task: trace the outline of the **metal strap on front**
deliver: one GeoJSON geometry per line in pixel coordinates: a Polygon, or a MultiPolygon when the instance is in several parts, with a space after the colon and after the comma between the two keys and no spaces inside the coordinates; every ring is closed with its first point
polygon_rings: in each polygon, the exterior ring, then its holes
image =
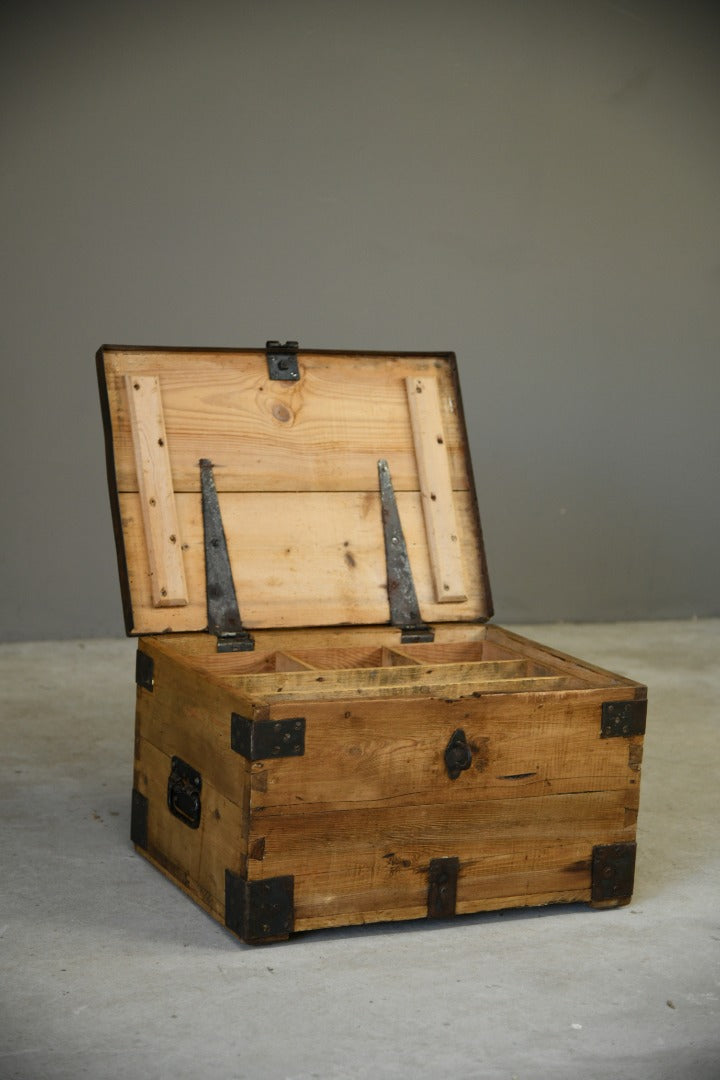
{"type": "Polygon", "coordinates": [[[401,524],[388,464],[384,458],[378,461],[378,469],[387,572],[387,586],[391,621],[392,625],[400,627],[402,631],[401,639],[402,643],[419,642],[433,642],[435,632],[422,620],[411,570],[407,548],[401,524]]]}
{"type": "Polygon", "coordinates": [[[243,628],[236,596],[214,477],[212,463],[207,459],[200,460],[205,563],[208,630],[218,638],[218,651],[252,651],[254,647],[254,638],[243,628]]]}

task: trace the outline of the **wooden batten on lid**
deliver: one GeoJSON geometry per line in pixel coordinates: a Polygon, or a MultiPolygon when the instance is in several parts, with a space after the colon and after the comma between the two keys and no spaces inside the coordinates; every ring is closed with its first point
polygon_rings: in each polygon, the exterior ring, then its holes
{"type": "Polygon", "coordinates": [[[188,598],[182,550],[178,540],[180,532],[168,450],[159,379],[155,376],[129,375],[124,377],[129,419],[135,456],[139,503],[141,508],[150,575],[150,587],[153,607],[180,607],[187,604],[188,598]]]}
{"type": "Polygon", "coordinates": [[[265,628],[387,624],[391,620],[386,547],[377,463],[386,462],[421,618],[426,623],[486,620],[492,612],[466,436],[453,354],[341,353],[277,348],[264,350],[185,350],[105,346],[97,355],[104,410],[108,466],[127,628],[131,634],[205,630],[208,624],[201,460],[211,469],[236,599],[245,628],[265,628]]]}

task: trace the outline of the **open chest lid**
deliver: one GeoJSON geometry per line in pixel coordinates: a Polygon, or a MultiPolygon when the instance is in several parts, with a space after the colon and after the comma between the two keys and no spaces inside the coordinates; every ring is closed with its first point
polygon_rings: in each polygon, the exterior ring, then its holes
{"type": "Polygon", "coordinates": [[[210,630],[229,648],[252,648],[251,629],[392,623],[402,627],[405,640],[431,640],[433,622],[484,621],[492,609],[454,355],[299,351],[294,343],[269,343],[265,350],[214,350],[103,346],[97,358],[105,431],[108,472],[127,633],[140,634],[210,630]]]}

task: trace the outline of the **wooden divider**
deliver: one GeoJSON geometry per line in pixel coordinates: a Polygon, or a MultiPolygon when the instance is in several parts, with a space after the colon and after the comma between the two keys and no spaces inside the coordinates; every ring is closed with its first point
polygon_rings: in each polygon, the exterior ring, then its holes
{"type": "Polygon", "coordinates": [[[443,663],[430,667],[412,662],[374,667],[359,666],[329,668],[325,666],[330,658],[321,654],[316,665],[310,668],[310,654],[300,654],[307,670],[264,669],[264,673],[228,674],[223,680],[255,701],[339,700],[359,696],[369,698],[375,697],[432,695],[449,698],[475,695],[485,692],[534,692],[540,690],[562,690],[587,688],[588,683],[576,677],[560,676],[536,663],[522,659],[464,663],[443,663]]]}

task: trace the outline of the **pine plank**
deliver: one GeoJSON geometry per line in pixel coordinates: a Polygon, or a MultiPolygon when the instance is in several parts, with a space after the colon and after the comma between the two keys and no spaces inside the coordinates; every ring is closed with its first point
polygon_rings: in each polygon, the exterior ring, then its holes
{"type": "Polygon", "coordinates": [[[480,681],[472,677],[448,681],[448,676],[439,671],[424,681],[407,684],[387,684],[382,686],[341,684],[329,682],[310,693],[305,689],[272,689],[267,683],[250,685],[241,682],[241,687],[257,708],[266,703],[297,703],[297,708],[309,700],[345,702],[351,704],[360,700],[378,700],[388,698],[409,699],[413,704],[420,698],[442,699],[450,701],[504,694],[517,694],[524,695],[537,692],[569,691],[575,689],[584,689],[587,684],[578,679],[562,676],[535,676],[512,678],[490,678],[480,681]]]}
{"type": "Polygon", "coordinates": [[[418,663],[449,664],[463,662],[470,663],[497,660],[518,660],[519,653],[494,649],[488,650],[486,642],[475,635],[469,640],[462,640],[461,635],[457,633],[458,640],[447,642],[437,640],[432,643],[405,644],[401,646],[401,652],[418,663]]]}
{"type": "MultiPolygon", "coordinates": [[[[379,495],[378,491],[315,493],[221,493],[219,499],[239,606],[244,624],[250,628],[372,623],[379,624],[390,621],[379,495]]],[[[120,508],[128,567],[135,633],[201,630],[207,626],[202,514],[199,494],[181,493],[176,496],[189,600],[186,607],[155,610],[152,599],[150,570],[146,550],[138,493],[120,495],[120,508]]],[[[458,605],[436,604],[419,494],[401,491],[397,496],[422,615],[428,622],[482,618],[485,604],[480,564],[472,547],[473,504],[468,492],[457,493],[468,585],[469,601],[458,605]]]]}
{"type": "Polygon", "coordinates": [[[277,817],[251,815],[249,846],[263,852],[261,860],[248,859],[248,874],[257,879],[291,873],[295,875],[296,928],[302,928],[306,920],[353,912],[427,906],[427,871],[430,859],[454,853],[462,859],[457,898],[470,910],[482,908],[484,900],[518,895],[524,882],[530,892],[588,898],[590,852],[595,843],[623,843],[628,837],[622,792],[587,792],[456,806],[400,807],[277,817]],[[463,880],[466,864],[470,869],[466,888],[463,880]]]}
{"type": "MultiPolygon", "coordinates": [[[[443,664],[435,666],[415,664],[369,667],[359,665],[325,671],[313,670],[284,673],[282,679],[273,674],[241,675],[228,676],[228,683],[252,697],[258,696],[275,698],[277,694],[295,691],[303,693],[311,702],[314,694],[327,689],[353,692],[360,689],[368,693],[393,688],[401,691],[418,685],[437,687],[474,681],[480,688],[485,680],[504,680],[525,677],[528,663],[523,660],[497,661],[443,664]]],[[[343,650],[337,650],[341,655],[332,659],[345,659],[343,650]]],[[[311,654],[306,652],[303,657],[308,658],[311,654]]]]}
{"type": "MultiPolygon", "coordinates": [[[[639,787],[639,749],[630,754],[627,740],[600,738],[600,714],[604,690],[573,693],[500,694],[451,701],[428,698],[413,698],[411,708],[403,697],[336,703],[319,701],[302,707],[306,721],[305,756],[255,763],[251,770],[252,808],[265,815],[351,810],[360,807],[394,807],[418,805],[460,804],[470,801],[519,800],[581,792],[610,790],[624,793],[624,808],[636,811],[639,787]],[[448,778],[443,754],[453,732],[460,727],[473,751],[472,766],[455,780],[448,778]]],[[[270,706],[269,719],[278,720],[298,714],[293,702],[270,706]]]]}
{"type": "Polygon", "coordinates": [[[300,671],[306,671],[311,669],[311,665],[307,663],[293,654],[282,652],[277,652],[274,656],[274,665],[273,670],[277,672],[300,671]]]}
{"type": "MultiPolygon", "coordinates": [[[[463,914],[513,907],[585,901],[590,900],[591,878],[591,846],[586,842],[526,848],[504,852],[499,859],[494,855],[462,861],[458,880],[456,914],[463,914]]],[[[366,869],[365,888],[348,877],[342,883],[345,889],[338,889],[337,867],[332,876],[322,873],[320,880],[304,881],[302,875],[296,875],[296,928],[302,930],[332,924],[344,906],[351,922],[391,921],[398,918],[422,918],[427,916],[427,863],[414,861],[410,852],[404,851],[402,855],[393,852],[391,860],[375,861],[366,869]]]]}
{"type": "Polygon", "coordinates": [[[175,607],[187,605],[188,599],[182,552],[182,536],[177,516],[159,380],[154,376],[126,376],[125,382],[139,500],[142,512],[143,530],[149,566],[151,596],[154,607],[175,607]]]}
{"type": "Polygon", "coordinates": [[[249,350],[138,350],[108,347],[101,352],[103,382],[108,404],[109,456],[122,575],[127,632],[175,632],[205,628],[204,563],[199,505],[200,459],[212,460],[234,574],[245,587],[238,590],[242,616],[249,627],[304,625],[382,624],[388,617],[377,473],[379,456],[389,460],[424,620],[481,620],[489,615],[490,603],[465,430],[457,392],[454,358],[448,354],[324,354],[301,351],[299,382],[270,381],[264,352],[249,350]],[[139,492],[127,384],[144,385],[162,386],[163,450],[167,452],[178,515],[178,529],[160,535],[182,541],[174,557],[184,565],[187,600],[184,610],[156,606],[173,598],[163,582],[153,591],[153,573],[165,553],[151,534],[149,552],[142,520],[146,501],[139,492]],[[443,447],[458,527],[456,542],[467,600],[453,599],[450,590],[437,590],[424,516],[405,381],[413,374],[437,388],[436,405],[443,431],[443,447]],[[242,608],[244,595],[249,596],[250,614],[242,608]],[[323,542],[314,542],[321,521],[323,542]]]}
{"type": "Polygon", "coordinates": [[[330,357],[304,352],[300,355],[301,379],[296,383],[270,381],[264,352],[190,353],[154,351],[106,352],[105,360],[110,408],[113,421],[118,491],[137,491],[129,419],[124,399],[123,381],[126,375],[161,376],[165,417],[176,491],[200,491],[198,459],[206,456],[219,465],[216,480],[219,491],[365,490],[376,479],[378,457],[390,459],[395,490],[418,490],[418,477],[404,381],[409,374],[428,373],[437,380],[453,486],[461,491],[469,488],[464,434],[458,412],[451,366],[446,357],[356,356],[330,357]]]}
{"type": "Polygon", "coordinates": [[[382,661],[383,666],[398,666],[417,665],[420,661],[410,655],[403,650],[397,648],[393,649],[383,647],[381,651],[382,661]]]}
{"type": "MultiPolygon", "coordinates": [[[[425,897],[424,902],[419,902],[410,907],[380,909],[376,908],[370,910],[350,913],[328,914],[322,911],[317,915],[310,914],[296,920],[296,930],[305,931],[327,927],[336,927],[422,919],[427,917],[427,902],[425,897]]],[[[535,894],[525,894],[518,896],[504,896],[478,901],[458,901],[455,914],[460,915],[485,913],[500,910],[574,903],[588,901],[590,889],[579,891],[573,889],[558,892],[535,894]]],[[[618,906],[613,902],[606,906],[618,906]]]]}
{"type": "Polygon", "coordinates": [[[405,378],[410,417],[418,471],[428,546],[435,590],[435,598],[438,603],[450,603],[463,602],[467,597],[464,576],[459,526],[455,511],[450,465],[443,423],[440,395],[436,378],[415,375],[405,378]]]}

